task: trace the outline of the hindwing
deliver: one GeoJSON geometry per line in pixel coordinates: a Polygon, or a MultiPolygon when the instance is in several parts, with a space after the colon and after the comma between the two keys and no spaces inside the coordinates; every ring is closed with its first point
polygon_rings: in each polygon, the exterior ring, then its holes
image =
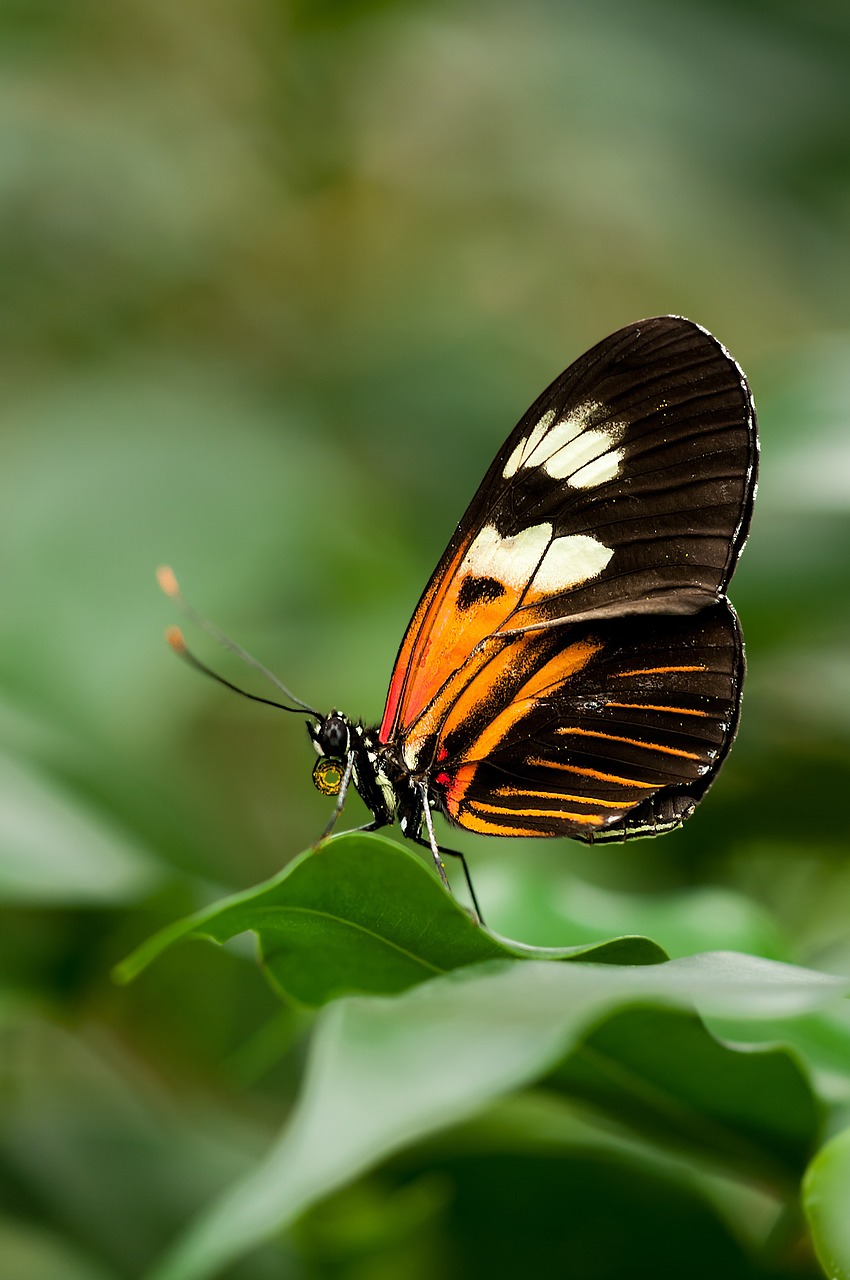
{"type": "Polygon", "coordinates": [[[695,615],[608,620],[517,637],[511,659],[511,688],[497,675],[488,693],[485,667],[465,690],[469,713],[459,717],[450,712],[434,740],[434,797],[450,820],[473,831],[496,835],[564,835],[587,841],[658,832],[680,824],[709,787],[735,735],[744,669],[740,630],[733,609],[724,601],[695,615]]]}

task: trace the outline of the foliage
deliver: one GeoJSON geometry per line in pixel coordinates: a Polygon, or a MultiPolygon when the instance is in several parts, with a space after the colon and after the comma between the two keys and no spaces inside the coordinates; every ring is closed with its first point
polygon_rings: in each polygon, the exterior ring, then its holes
{"type": "MultiPolygon", "coordinates": [[[[238,895],[160,933],[119,967],[119,977],[128,979],[180,938],[204,936],[221,942],[247,929],[257,932],[267,973],[283,998],[330,1006],[315,1028],[305,1090],[279,1141],[260,1166],[217,1201],[155,1274],[158,1280],[199,1280],[288,1225],[320,1199],[397,1152],[483,1111],[507,1091],[541,1082],[547,1099],[585,1113],[586,1140],[605,1149],[600,1124],[632,1138],[647,1156],[661,1154],[760,1190],[786,1211],[794,1206],[799,1180],[820,1132],[821,1113],[806,1072],[786,1049],[747,1049],[713,1038],[693,1009],[737,1021],[736,1040],[753,1039],[752,1022],[768,1016],[787,1019],[793,1043],[793,1018],[828,1007],[850,982],[772,961],[720,952],[672,961],[637,938],[566,951],[506,945],[477,926],[412,855],[377,836],[349,835],[305,855],[267,885],[238,895]]],[[[571,1147],[569,1131],[546,1145],[550,1155],[571,1147]]],[[[606,1249],[609,1265],[627,1266],[628,1252],[606,1249]]],[[[740,1245],[734,1261],[716,1259],[743,1272],[748,1251],[740,1245]]],[[[759,1235],[746,1231],[749,1251],[758,1251],[759,1235]]],[[[575,1229],[566,1214],[566,1238],[575,1229]]]]}
{"type": "MultiPolygon", "coordinates": [[[[483,6],[434,0],[221,0],[220,4],[35,0],[0,11],[3,446],[0,473],[0,1039],[0,1258],[14,1280],[371,1279],[486,1275],[848,1277],[850,1026],[844,994],[850,967],[846,807],[850,750],[849,306],[850,22],[840,6],[725,5],[693,0],[483,6]],[[491,931],[478,931],[415,854],[378,838],[342,838],[289,862],[325,828],[328,804],[310,786],[311,751],[300,722],[235,699],[180,667],[159,637],[173,616],[152,582],[156,564],[173,563],[189,596],[313,704],[377,720],[398,639],[428,574],[495,449],[536,394],[571,358],[620,324],[661,311],[692,315],[740,358],[756,392],[765,452],[756,520],[732,593],[747,635],[749,670],[740,737],[715,787],[681,833],[601,851],[554,842],[461,839],[491,931]],[[192,930],[228,942],[166,946],[192,930]],[[270,984],[258,973],[250,931],[257,932],[270,984]]],[[[199,653],[239,683],[255,677],[193,635],[199,653]]],[[[355,798],[344,824],[364,820],[355,798]]]]}
{"type": "Polygon", "coordinates": [[[251,929],[258,935],[264,968],[282,997],[316,1007],[347,994],[389,995],[458,968],[487,961],[527,957],[629,964],[653,963],[668,958],[659,946],[642,937],[624,937],[601,943],[567,948],[534,948],[500,939],[482,930],[452,896],[446,895],[416,855],[381,837],[349,833],[297,859],[270,882],[201,911],[154,936],[116,969],[121,981],[133,978],[157,955],[181,937],[208,937],[220,943],[251,929]]]}

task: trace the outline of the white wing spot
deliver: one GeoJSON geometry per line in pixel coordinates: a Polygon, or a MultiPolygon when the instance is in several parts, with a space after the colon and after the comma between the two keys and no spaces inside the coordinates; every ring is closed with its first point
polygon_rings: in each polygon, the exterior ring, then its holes
{"type": "Polygon", "coordinates": [[[502,537],[494,526],[488,525],[483,528],[472,543],[458,571],[458,580],[462,580],[467,574],[478,577],[491,577],[504,584],[506,588],[516,592],[523,590],[537,569],[544,554],[552,536],[552,524],[542,523],[524,529],[510,537],[502,537]]]}
{"type": "Polygon", "coordinates": [[[527,446],[529,451],[533,453],[537,446],[547,435],[551,426],[555,419],[556,413],[555,409],[551,409],[542,415],[530,434],[527,439],[527,446]]]}
{"type": "Polygon", "coordinates": [[[582,534],[557,537],[547,551],[534,577],[533,587],[543,593],[552,593],[565,590],[594,578],[605,569],[614,554],[613,549],[607,547],[591,536],[582,534]]]}
{"type": "Polygon", "coordinates": [[[536,447],[545,436],[555,417],[555,410],[550,410],[543,414],[529,435],[521,440],[513,450],[503,470],[503,477],[507,479],[512,477],[521,466],[526,467],[529,463],[524,460],[527,451],[533,452],[536,447]]]}
{"type": "MultiPolygon", "coordinates": [[[[609,452],[613,453],[625,430],[625,423],[612,423],[603,428],[586,429],[581,435],[551,454],[545,464],[545,470],[553,479],[566,479],[609,452]]],[[[620,454],[614,461],[615,468],[619,466],[620,454]]]]}
{"type": "Polygon", "coordinates": [[[548,471],[548,459],[562,447],[569,444],[585,429],[588,417],[594,407],[590,403],[574,411],[571,415],[558,421],[547,433],[544,439],[540,440],[533,452],[528,457],[524,465],[528,467],[544,465],[548,471]]]}
{"type": "Polygon", "coordinates": [[[530,433],[515,446],[503,469],[503,477],[508,480],[519,470],[542,467],[552,479],[568,479],[604,455],[610,454],[604,465],[588,471],[575,483],[575,487],[589,487],[615,477],[623,455],[615,451],[625,431],[626,423],[606,422],[607,410],[603,403],[590,400],[573,409],[569,414],[555,421],[555,410],[549,410],[542,415],[530,433]],[[594,422],[605,424],[593,427],[594,422]]]}
{"type": "Polygon", "coordinates": [[[613,479],[619,474],[620,466],[625,452],[619,449],[615,449],[604,453],[581,467],[569,477],[569,486],[577,488],[591,488],[613,479]]]}
{"type": "Polygon", "coordinates": [[[517,472],[527,440],[523,439],[516,446],[509,457],[503,469],[503,479],[509,479],[517,472]]]}

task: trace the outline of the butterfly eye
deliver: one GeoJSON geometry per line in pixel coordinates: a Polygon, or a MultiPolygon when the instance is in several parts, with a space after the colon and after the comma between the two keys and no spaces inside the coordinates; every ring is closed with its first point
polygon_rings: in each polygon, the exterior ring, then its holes
{"type": "Polygon", "coordinates": [[[332,711],[320,725],[314,739],[322,755],[332,757],[341,758],[347,754],[349,747],[349,730],[348,723],[345,717],[332,711]]]}
{"type": "Polygon", "coordinates": [[[335,796],[339,794],[342,781],[343,769],[340,761],[324,757],[317,762],[313,771],[313,781],[315,786],[324,796],[335,796]]]}

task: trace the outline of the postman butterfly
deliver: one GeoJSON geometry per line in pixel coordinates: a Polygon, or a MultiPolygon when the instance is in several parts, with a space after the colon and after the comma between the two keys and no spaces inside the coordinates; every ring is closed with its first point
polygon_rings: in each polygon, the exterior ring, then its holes
{"type": "MultiPolygon", "coordinates": [[[[736,361],[706,329],[681,317],[663,316],[634,323],[605,338],[563,372],[534,402],[497,454],[422,594],[398,651],[381,724],[369,728],[335,710],[324,716],[275,683],[309,717],[307,729],[319,758],[312,776],[320,792],[338,799],[325,836],[336,822],[352,783],[373,815],[366,831],[398,822],[404,835],[431,851],[437,871],[448,888],[443,855],[460,857],[477,908],[464,856],[439,845],[432,822],[435,811],[459,828],[489,836],[563,836],[591,843],[664,833],[683,824],[712,784],[737,732],[745,667],[741,627],[725,592],[748,533],[756,487],[758,450],[755,410],[746,379],[736,361]]],[[[199,666],[177,630],[171,629],[172,647],[199,666]]],[[[173,574],[162,570],[160,581],[171,596],[179,596],[173,574]]],[[[215,635],[269,676],[267,670],[208,624],[215,635]]]]}

